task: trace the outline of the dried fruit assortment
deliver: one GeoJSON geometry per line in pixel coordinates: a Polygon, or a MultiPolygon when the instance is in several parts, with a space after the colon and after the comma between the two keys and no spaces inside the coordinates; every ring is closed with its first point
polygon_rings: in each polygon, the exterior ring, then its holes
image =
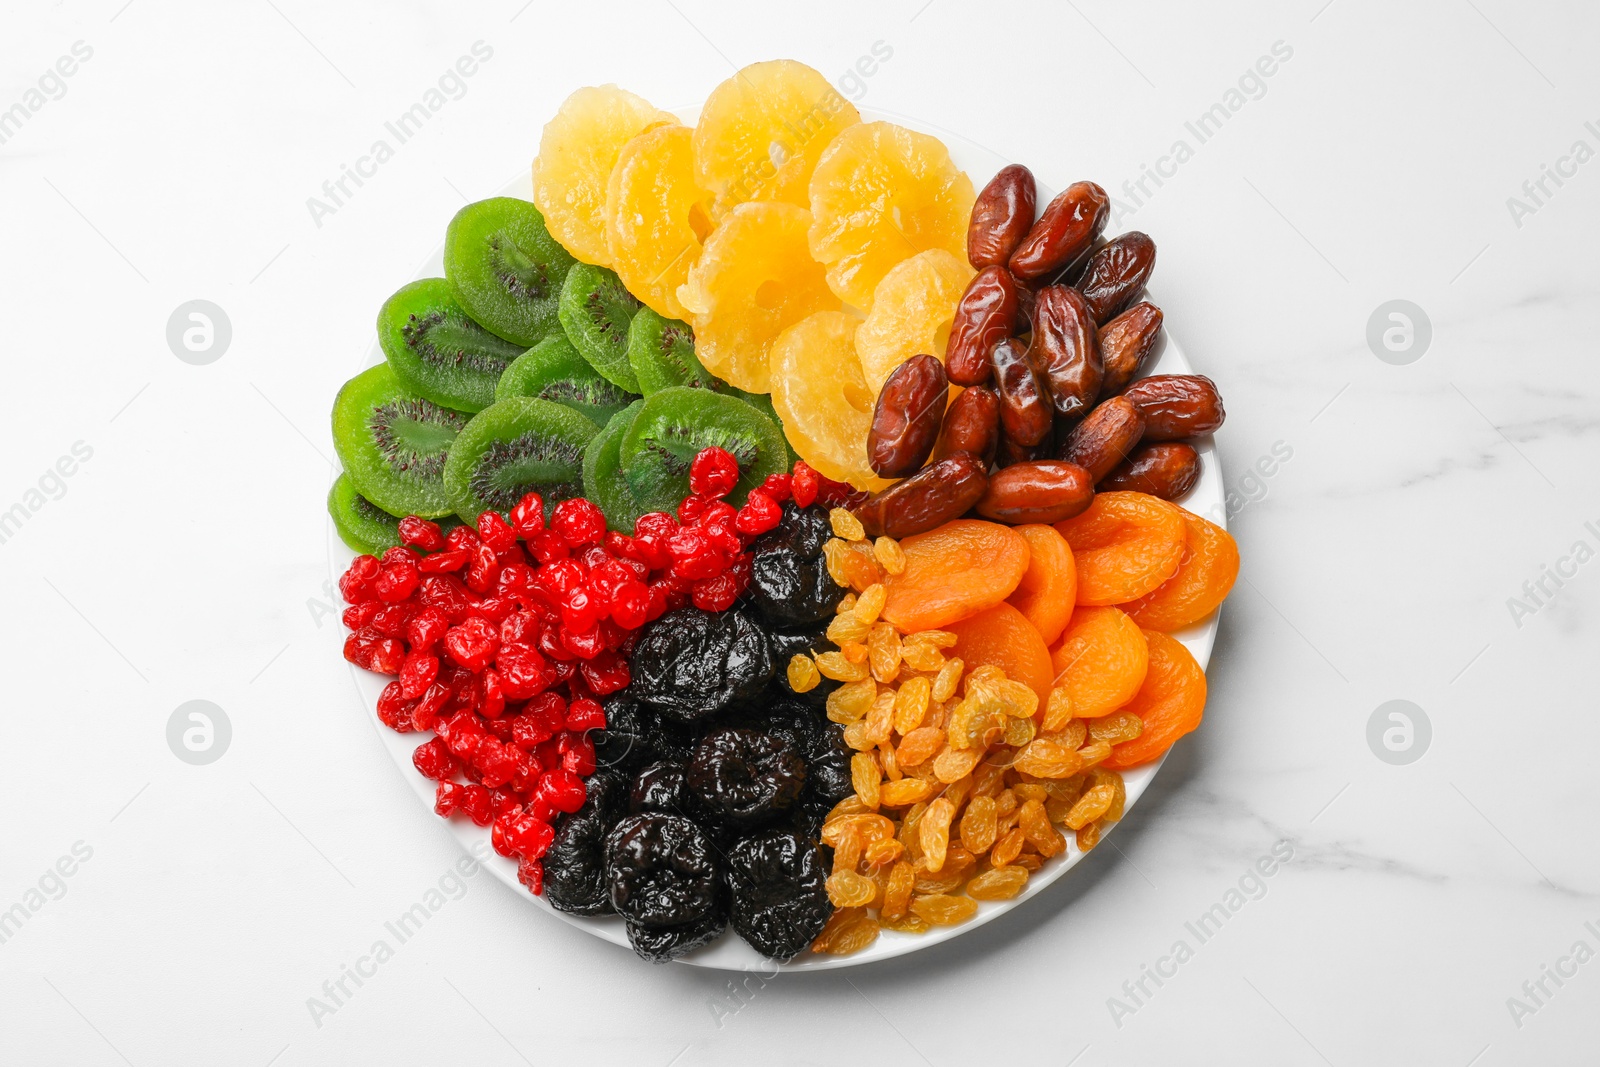
{"type": "Polygon", "coordinates": [[[1162,311],[1141,296],[1155,263],[1155,243],[1136,231],[1105,239],[1110,200],[1096,183],[1077,182],[1043,206],[1031,171],[1011,164],[978,191],[936,137],[861,117],[814,69],[784,60],[751,65],[715,89],[693,128],[615,85],[576,91],[545,127],[533,167],[533,202],[502,196],[463,207],[446,230],[444,276],[402,286],[378,313],[383,362],[346,383],[332,411],[341,473],[327,501],[338,534],[359,553],[342,577],[349,662],[388,677],[376,714],[392,730],[423,735],[412,762],[436,787],[436,811],[483,825],[530,891],[569,915],[619,917],[637,954],[660,963],[733,933],[771,959],[857,953],[878,939],[971,921],[985,901],[1011,900],[1054,858],[1092,849],[1127,801],[1122,771],[1157,759],[1202,720],[1206,675],[1173,632],[1206,620],[1229,594],[1240,560],[1227,531],[1177,504],[1200,478],[1201,454],[1192,442],[1223,424],[1221,395],[1205,376],[1140,374],[1160,342],[1162,311]]]}

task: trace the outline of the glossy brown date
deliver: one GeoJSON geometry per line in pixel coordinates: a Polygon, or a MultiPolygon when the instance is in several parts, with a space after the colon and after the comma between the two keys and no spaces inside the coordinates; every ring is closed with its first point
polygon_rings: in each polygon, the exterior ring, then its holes
{"type": "Polygon", "coordinates": [[[1140,441],[1145,429],[1145,419],[1133,402],[1123,395],[1099,403],[1070,433],[1059,452],[1059,458],[1078,465],[1089,472],[1092,480],[1097,483],[1114,469],[1140,441]]]}
{"type": "Polygon", "coordinates": [[[1028,351],[1021,341],[1011,338],[994,345],[991,354],[997,390],[1001,402],[1000,421],[1006,437],[1016,444],[1029,447],[1037,445],[1047,437],[1052,429],[1053,419],[1049,394],[1028,357],[1028,351]]]}
{"type": "Polygon", "coordinates": [[[1089,472],[1076,464],[1059,460],[1039,460],[1018,463],[998,472],[990,478],[985,492],[975,507],[978,513],[989,519],[1010,524],[1051,523],[1074,517],[1089,507],[1095,491],[1089,472]]]}
{"type": "Polygon", "coordinates": [[[965,390],[956,397],[944,414],[943,428],[936,454],[941,458],[960,452],[966,452],[988,462],[993,459],[999,436],[1000,401],[997,393],[989,386],[976,386],[965,390]]]}
{"type": "Polygon", "coordinates": [[[1160,442],[1141,445],[1122,463],[1097,483],[1100,491],[1130,491],[1146,493],[1167,500],[1175,500],[1185,495],[1197,481],[1200,471],[1199,453],[1190,445],[1182,442],[1160,442]]]}
{"type": "Polygon", "coordinates": [[[1114,395],[1122,391],[1137,374],[1153,348],[1162,328],[1163,312],[1150,302],[1139,302],[1098,329],[1097,344],[1103,367],[1102,396],[1114,395]]]}
{"type": "Polygon", "coordinates": [[[1012,164],[1001,169],[977,196],[971,213],[967,237],[967,255],[972,266],[979,271],[991,266],[1004,265],[1035,222],[1036,198],[1036,181],[1027,166],[1012,164]]]}
{"type": "Polygon", "coordinates": [[[900,478],[914,472],[926,462],[938,440],[949,399],[949,385],[944,366],[934,355],[915,355],[896,367],[885,382],[876,401],[867,443],[869,464],[877,475],[888,478],[900,478]]]}
{"type": "Polygon", "coordinates": [[[994,464],[1000,470],[1016,464],[1048,457],[1048,442],[1043,442],[1038,445],[1026,446],[1017,443],[1002,431],[999,436],[994,464]]]}
{"type": "Polygon", "coordinates": [[[1146,422],[1145,441],[1165,441],[1211,433],[1224,423],[1225,411],[1215,384],[1207,377],[1199,375],[1155,375],[1135,382],[1122,394],[1138,407],[1146,422]]]}
{"type": "Polygon", "coordinates": [[[950,381],[963,386],[979,385],[989,380],[992,370],[990,355],[993,346],[1015,333],[1018,317],[1018,296],[1020,288],[1003,266],[990,266],[982,270],[972,279],[957,306],[951,325],[946,352],[945,366],[950,381]]]}
{"type": "Polygon", "coordinates": [[[1145,286],[1154,266],[1156,250],[1153,242],[1144,232],[1132,231],[1114,238],[1091,256],[1081,276],[1074,284],[1082,294],[1097,324],[1104,324],[1118,314],[1145,286]]]}
{"type": "Polygon", "coordinates": [[[1052,285],[1039,291],[1028,358],[1043,378],[1055,413],[1064,418],[1081,417],[1090,410],[1100,392],[1103,371],[1092,318],[1081,294],[1069,287],[1052,285]]]}
{"type": "Polygon", "coordinates": [[[985,461],[968,453],[961,452],[923,468],[912,476],[871,497],[853,510],[869,536],[901,538],[933,529],[966,513],[983,497],[989,480],[985,461]]]}
{"type": "Polygon", "coordinates": [[[1013,276],[1026,283],[1041,279],[1066,266],[1088,249],[1104,228],[1108,217],[1109,200],[1103,188],[1093,182],[1079,182],[1071,185],[1048,205],[1009,259],[1009,266],[1013,276]]]}

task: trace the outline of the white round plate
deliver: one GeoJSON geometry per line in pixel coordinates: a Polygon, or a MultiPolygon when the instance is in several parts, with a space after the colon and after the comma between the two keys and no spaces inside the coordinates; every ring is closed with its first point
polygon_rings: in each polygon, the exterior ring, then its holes
{"type": "MultiPolygon", "coordinates": [[[[806,954],[779,966],[761,956],[730,930],[719,941],[680,958],[684,964],[728,970],[816,970],[855,966],[914,952],[959,936],[1015,908],[1043,892],[1085,857],[1069,834],[1067,849],[1032,875],[1024,891],[1012,900],[981,902],[975,919],[957,926],[935,927],[922,935],[884,931],[870,947],[854,955],[840,957],[806,954]]],[[[475,856],[489,855],[486,868],[525,901],[564,921],[630,951],[622,921],[614,916],[586,918],[555,911],[543,898],[533,896],[516,880],[516,864],[483,848],[489,832],[462,817],[445,820],[454,837],[475,856]]],[[[383,744],[417,795],[428,818],[433,818],[434,784],[415,771],[411,754],[421,739],[415,735],[394,733],[377,719],[374,705],[387,679],[350,667],[363,712],[373,724],[383,744]]],[[[952,132],[906,116],[862,108],[863,121],[886,120],[939,137],[979,190],[1009,160],[952,132]]],[[[1195,442],[1201,461],[1201,476],[1181,505],[1225,527],[1224,484],[1220,464],[1210,438],[1195,442]]],[[[1144,373],[1188,373],[1194,370],[1168,329],[1164,331],[1146,364],[1144,373]]],[[[1201,623],[1173,634],[1187,647],[1203,668],[1207,665],[1216,634],[1216,614],[1201,623]]],[[[1166,757],[1124,773],[1129,810],[1139,800],[1166,757]]],[[[330,523],[327,529],[330,571],[336,582],[355,555],[340,539],[330,523]]],[[[394,279],[395,288],[413,279],[443,276],[442,242],[412,276],[394,279]]],[[[531,172],[527,171],[493,194],[532,200],[531,172]]],[[[383,354],[375,338],[360,369],[383,362],[383,354]]],[[[1041,207],[1055,194],[1041,183],[1038,200],[1041,207]]],[[[699,108],[676,111],[691,126],[699,108]]]]}

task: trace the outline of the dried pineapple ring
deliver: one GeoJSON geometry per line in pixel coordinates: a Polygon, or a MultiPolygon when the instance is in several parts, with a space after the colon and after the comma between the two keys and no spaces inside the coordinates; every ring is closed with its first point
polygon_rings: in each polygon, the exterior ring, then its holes
{"type": "Polygon", "coordinates": [[[841,299],[863,310],[870,305],[875,287],[894,265],[911,256],[935,247],[964,257],[967,226],[975,197],[971,180],[953,164],[944,145],[936,138],[882,121],[848,127],[826,148],[810,180],[810,208],[814,216],[809,236],[811,255],[827,266],[828,284],[841,299]]]}
{"type": "Polygon", "coordinates": [[[628,290],[653,310],[667,318],[682,319],[687,315],[676,293],[699,256],[703,242],[713,226],[710,216],[711,194],[695,181],[691,129],[678,124],[653,128],[631,139],[621,150],[608,180],[605,210],[606,234],[612,265],[628,290]]]}
{"type": "Polygon", "coordinates": [[[772,398],[789,442],[804,460],[824,476],[871,492],[891,484],[873,475],[868,464],[865,445],[875,398],[864,380],[853,342],[859,320],[845,311],[825,311],[814,314],[784,331],[772,346],[771,366],[772,398]]]}
{"type": "Polygon", "coordinates": [[[533,164],[534,201],[544,215],[549,232],[574,256],[585,263],[608,266],[612,263],[606,239],[605,204],[609,179],[622,147],[636,135],[657,126],[677,122],[676,117],[653,107],[647,101],[614,85],[580,88],[568,97],[542,132],[539,153],[533,164]]]}
{"type": "Polygon", "coordinates": [[[777,337],[788,327],[817,312],[837,310],[840,303],[827,286],[823,269],[809,254],[806,237],[811,220],[809,212],[793,205],[771,202],[753,202],[734,207],[711,234],[678,295],[694,325],[697,354],[706,369],[740,389],[761,394],[771,391],[769,354],[777,337]]]}
{"type": "Polygon", "coordinates": [[[781,201],[809,207],[809,179],[820,155],[839,132],[861,120],[858,112],[817,70],[789,59],[750,64],[719,85],[707,99],[694,133],[694,158],[700,184],[716,193],[718,217],[740,203],[755,200],[781,201]]]}
{"type": "Polygon", "coordinates": [[[966,261],[942,249],[931,249],[911,257],[894,266],[877,285],[868,315],[856,332],[856,346],[868,387],[876,394],[895,367],[916,354],[930,354],[943,361],[950,327],[959,301],[974,273],[966,261]]]}

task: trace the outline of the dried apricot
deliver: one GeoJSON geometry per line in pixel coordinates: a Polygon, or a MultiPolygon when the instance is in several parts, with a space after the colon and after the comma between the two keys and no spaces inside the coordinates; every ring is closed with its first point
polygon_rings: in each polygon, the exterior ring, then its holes
{"type": "Polygon", "coordinates": [[[1076,568],[1071,548],[1055,528],[1045,524],[1027,524],[1015,528],[1028,542],[1030,553],[1028,568],[1017,588],[1008,599],[1033,625],[1047,645],[1055,642],[1068,624],[1077,595],[1076,568]]]}
{"type": "Polygon", "coordinates": [[[1001,602],[969,618],[949,625],[948,629],[959,637],[956,652],[971,669],[984,665],[993,665],[1003,670],[1007,678],[1029,686],[1042,700],[1047,698],[1055,673],[1047,645],[1039,633],[1023,614],[1009,603],[1001,602]]]}
{"type": "Polygon", "coordinates": [[[1204,672],[1182,643],[1159,631],[1145,631],[1148,644],[1148,672],[1140,691],[1121,709],[1138,715],[1144,724],[1144,732],[1137,738],[1114,746],[1103,766],[1110,769],[1124,769],[1148,762],[1160,756],[1179,738],[1195,729],[1201,722],[1206,699],[1207,685],[1204,672]]]}
{"type": "Polygon", "coordinates": [[[1240,560],[1236,543],[1225,529],[1184,509],[1180,509],[1187,533],[1186,547],[1177,572],[1154,591],[1126,605],[1124,609],[1142,628],[1169,632],[1198,622],[1217,608],[1227,596],[1237,576],[1240,560]]]}
{"type": "Polygon", "coordinates": [[[1074,613],[1061,642],[1051,654],[1059,685],[1067,690],[1073,715],[1079,718],[1091,718],[1111,714],[1133,699],[1145,682],[1149,656],[1145,633],[1120,609],[1112,607],[1080,607],[1074,613]]]}
{"type": "Polygon", "coordinates": [[[1078,605],[1101,606],[1126,603],[1152,592],[1176,573],[1184,552],[1186,533],[1182,508],[1149,495],[1131,492],[1097,493],[1088,509],[1078,516],[1054,524],[1072,548],[1076,567],[1078,605]]]}
{"type": "Polygon", "coordinates": [[[931,531],[906,538],[901,544],[906,560],[904,572],[883,579],[889,593],[881,616],[905,633],[944,627],[1004,601],[1016,588],[1028,566],[1028,542],[1010,527],[978,520],[955,520],[931,531]]]}

